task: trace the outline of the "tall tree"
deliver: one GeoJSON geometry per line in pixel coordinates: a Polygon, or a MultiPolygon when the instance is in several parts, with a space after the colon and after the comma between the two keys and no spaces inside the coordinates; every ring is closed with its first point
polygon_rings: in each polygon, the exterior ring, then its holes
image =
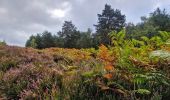
{"type": "Polygon", "coordinates": [[[158,8],[152,13],[151,12],[149,19],[148,17],[148,22],[150,22],[154,27],[158,27],[160,31],[170,31],[170,16],[166,11],[165,9],[161,10],[162,9],[158,8]]]}
{"type": "Polygon", "coordinates": [[[59,37],[56,35],[54,35],[55,43],[55,47],[59,47],[63,48],[64,46],[64,39],[59,37]]]}
{"type": "Polygon", "coordinates": [[[119,32],[125,25],[125,15],[122,15],[120,10],[116,9],[117,10],[112,9],[111,6],[106,4],[104,10],[103,9],[102,14],[98,14],[98,23],[99,24],[95,25],[97,34],[98,34],[100,43],[105,44],[110,44],[110,39],[108,35],[111,31],[114,31],[119,32]]]}
{"type": "Polygon", "coordinates": [[[45,30],[42,34],[42,42],[43,48],[55,47],[55,40],[53,36],[50,32],[46,31],[45,30]]]}
{"type": "Polygon", "coordinates": [[[72,21],[65,21],[62,27],[62,31],[58,32],[59,37],[63,39],[64,41],[64,47],[67,48],[77,48],[77,44],[76,46],[77,41],[80,37],[80,32],[76,30],[78,29],[74,26],[76,25],[73,25],[72,21]]]}
{"type": "Polygon", "coordinates": [[[43,49],[43,42],[41,34],[37,34],[35,37],[35,41],[37,45],[38,50],[39,49],[43,49]]]}

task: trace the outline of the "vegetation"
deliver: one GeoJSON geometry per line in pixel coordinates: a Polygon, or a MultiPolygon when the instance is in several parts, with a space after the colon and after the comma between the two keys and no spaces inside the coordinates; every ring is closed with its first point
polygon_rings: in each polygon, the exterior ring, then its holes
{"type": "Polygon", "coordinates": [[[159,31],[168,31],[169,33],[170,29],[169,31],[170,23],[170,16],[166,11],[165,9],[161,10],[162,9],[158,8],[153,12],[149,14],[151,15],[148,17],[144,17],[146,16],[141,17],[142,22],[137,24],[137,25],[132,24],[134,23],[128,23],[126,27],[128,36],[126,37],[131,38],[135,38],[139,39],[142,36],[146,36],[150,38],[153,36],[158,35],[159,33],[159,31]]]}
{"type": "Polygon", "coordinates": [[[27,39],[26,47],[31,47],[40,49],[52,47],[71,48],[98,48],[98,45],[99,47],[101,43],[107,46],[111,44],[111,39],[109,35],[110,32],[114,31],[118,33],[119,32],[124,28],[126,29],[126,39],[136,39],[141,40],[141,37],[144,36],[150,38],[159,34],[159,31],[165,31],[169,32],[170,31],[169,26],[170,28],[170,14],[167,13],[165,9],[161,10],[160,8],[157,8],[154,12],[150,13],[150,17],[144,17],[146,16],[141,17],[141,22],[136,24],[136,25],[132,23],[125,23],[126,20],[125,15],[121,14],[121,10],[111,8],[111,6],[106,4],[104,9],[101,14],[98,14],[98,22],[95,26],[96,30],[96,32],[92,32],[90,28],[85,32],[83,32],[79,31],[76,27],[72,22],[73,21],[65,21],[62,27],[62,30],[60,31],[56,34],[52,35],[52,33],[47,31],[46,31],[41,34],[37,34],[36,36],[31,36],[28,41],[27,39]]]}
{"type": "Polygon", "coordinates": [[[156,100],[154,99],[163,100],[167,100],[170,96],[170,71],[169,67],[170,59],[170,44],[169,46],[170,32],[160,31],[158,35],[151,38],[148,38],[144,36],[139,40],[134,39],[130,40],[126,38],[125,29],[117,33],[115,32],[110,32],[110,37],[112,41],[111,45],[107,47],[104,45],[99,46],[99,50],[91,49],[73,49],[51,48],[39,50],[30,48],[25,48],[6,46],[0,46],[0,96],[4,99],[26,99],[30,100],[35,99],[71,99],[75,100],[94,99],[118,99],[137,100],[135,99],[144,100],[156,100]]]}
{"type": "Polygon", "coordinates": [[[93,25],[96,27],[96,33],[92,33],[91,29],[89,28],[86,32],[82,32],[78,30],[77,30],[76,26],[71,22],[73,21],[65,21],[62,27],[62,30],[57,33],[57,35],[53,35],[49,32],[46,31],[41,34],[37,34],[37,36],[32,36],[28,39],[26,43],[26,47],[31,47],[40,49],[44,48],[53,47],[72,48],[90,48],[92,47],[97,48],[100,44],[109,45],[110,45],[111,41],[111,40],[108,33],[109,33],[114,30],[114,31],[119,32],[125,25],[125,15],[122,15],[120,10],[111,8],[111,6],[106,4],[104,9],[102,12],[102,14],[98,14],[98,21],[97,25],[93,25]],[[36,47],[34,46],[36,43],[37,45],[36,47]],[[35,44],[33,45],[33,46],[30,44],[35,44]],[[31,42],[36,42],[34,43],[31,42]],[[44,39],[45,38],[47,39],[44,39]],[[47,42],[49,43],[46,43],[47,42]]]}
{"type": "Polygon", "coordinates": [[[119,32],[125,25],[125,15],[122,15],[120,10],[116,9],[117,10],[112,9],[111,6],[106,4],[105,7],[105,8],[102,13],[103,14],[98,14],[98,24],[94,26],[96,26],[97,37],[96,35],[97,39],[98,37],[99,44],[109,45],[111,41],[110,37],[108,36],[108,32],[109,33],[114,30],[114,31],[119,32]]]}
{"type": "Polygon", "coordinates": [[[170,16],[163,10],[158,9],[151,13],[149,17],[142,17],[142,22],[136,25],[130,23],[125,25],[125,15],[122,15],[120,10],[113,10],[110,5],[105,5],[105,9],[103,10],[102,14],[98,14],[98,24],[96,25],[96,33],[92,33],[91,29],[88,29],[87,32],[80,32],[71,21],[65,21],[60,32],[55,36],[51,32],[45,31],[41,34],[38,34],[30,37],[26,44],[26,48],[11,46],[7,46],[4,42],[0,43],[0,99],[29,100],[95,100],[161,100],[168,100],[170,97],[170,37],[169,26],[170,16]]]}

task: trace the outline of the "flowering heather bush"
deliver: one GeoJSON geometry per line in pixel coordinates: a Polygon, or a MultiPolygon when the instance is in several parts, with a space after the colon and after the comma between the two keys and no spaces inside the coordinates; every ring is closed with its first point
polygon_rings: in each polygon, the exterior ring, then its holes
{"type": "Polygon", "coordinates": [[[55,87],[57,89],[54,91],[58,91],[58,88],[60,88],[61,82],[61,73],[51,68],[42,66],[36,66],[31,64],[19,68],[11,69],[8,71],[3,75],[1,88],[3,92],[4,92],[7,97],[12,99],[13,98],[19,99],[20,98],[19,95],[22,95],[22,97],[27,96],[27,94],[30,94],[30,91],[34,93],[32,94],[37,97],[35,98],[44,98],[45,94],[43,93],[47,92],[47,94],[51,95],[52,90],[51,89],[55,87]],[[29,90],[28,93],[24,90],[29,90]]]}
{"type": "MultiPolygon", "coordinates": [[[[69,79],[74,75],[70,72],[75,69],[77,65],[82,66],[82,64],[78,63],[84,61],[82,60],[87,60],[87,61],[92,58],[89,55],[91,54],[87,52],[74,49],[66,49],[66,50],[58,48],[54,48],[42,50],[38,50],[30,48],[24,48],[9,46],[0,46],[0,78],[0,92],[3,97],[9,99],[39,99],[58,98],[61,93],[62,88],[61,90],[62,84],[63,86],[62,81],[64,82],[67,80],[69,82],[68,78],[69,79]],[[62,79],[64,71],[65,71],[71,76],[69,77],[65,76],[64,74],[65,79],[62,79]],[[77,62],[72,62],[75,60],[77,62]]],[[[85,66],[93,66],[89,64],[85,66]]],[[[86,67],[86,69],[88,69],[91,67],[86,67]]],[[[85,67],[82,67],[82,69],[85,69],[85,67]]]]}

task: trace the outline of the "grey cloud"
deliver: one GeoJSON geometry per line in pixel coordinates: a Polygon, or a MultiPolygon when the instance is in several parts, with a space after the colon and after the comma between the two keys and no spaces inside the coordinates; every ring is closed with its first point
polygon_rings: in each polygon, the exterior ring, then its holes
{"type": "Polygon", "coordinates": [[[62,8],[62,4],[64,3],[64,0],[58,0],[54,2],[52,2],[52,0],[12,0],[0,0],[0,39],[6,40],[9,44],[24,46],[24,44],[26,40],[31,34],[41,32],[45,30],[48,30],[53,32],[58,29],[60,28],[57,28],[61,25],[62,21],[61,19],[57,19],[51,18],[49,12],[48,14],[47,10],[52,9],[58,8],[62,8]]]}
{"type": "Polygon", "coordinates": [[[140,17],[149,13],[158,6],[163,7],[161,8],[168,7],[169,0],[0,0],[0,40],[5,40],[10,44],[15,45],[24,46],[25,42],[29,37],[30,35],[45,31],[46,30],[50,31],[54,33],[55,33],[61,29],[62,23],[66,20],[72,20],[73,22],[78,28],[79,29],[84,31],[88,28],[93,28],[94,30],[93,24],[97,24],[97,14],[102,12],[103,8],[106,3],[110,4],[114,8],[120,9],[121,10],[123,14],[125,14],[127,18],[127,22],[135,22],[135,23],[140,21],[140,17]],[[51,13],[48,12],[56,9],[59,9],[65,11],[67,11],[64,16],[64,17],[61,18],[57,17],[52,17],[51,13]]]}
{"type": "Polygon", "coordinates": [[[72,17],[72,19],[77,25],[82,30],[87,29],[89,27],[93,27],[93,24],[97,23],[97,14],[102,12],[102,11],[104,8],[104,6],[106,3],[111,5],[113,7],[111,8],[119,9],[123,12],[122,13],[126,15],[126,18],[128,22],[132,22],[136,23],[140,21],[140,17],[144,15],[146,15],[150,12],[153,11],[154,6],[155,8],[155,3],[158,3],[154,0],[147,0],[142,1],[138,0],[99,0],[81,0],[82,2],[78,4],[79,3],[72,2],[73,8],[72,12],[70,12],[72,17]]]}

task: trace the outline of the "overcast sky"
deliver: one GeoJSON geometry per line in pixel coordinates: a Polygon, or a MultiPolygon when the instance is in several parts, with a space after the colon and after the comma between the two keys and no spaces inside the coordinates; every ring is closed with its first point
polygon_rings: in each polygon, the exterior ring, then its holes
{"type": "Polygon", "coordinates": [[[97,23],[97,14],[102,12],[106,3],[111,5],[113,7],[111,8],[119,9],[123,12],[122,13],[126,15],[126,18],[127,22],[131,22],[136,23],[140,21],[140,17],[142,16],[146,16],[151,12],[158,7],[167,9],[167,12],[170,12],[170,0],[0,0],[0,40],[5,40],[8,44],[12,45],[23,46],[25,45],[25,41],[29,38],[30,35],[38,33],[42,33],[45,29],[53,33],[57,33],[61,28],[64,21],[65,20],[72,20],[72,21],[76,26],[79,30],[84,31],[88,29],[86,28],[90,28],[94,29],[93,25],[97,23]]]}

